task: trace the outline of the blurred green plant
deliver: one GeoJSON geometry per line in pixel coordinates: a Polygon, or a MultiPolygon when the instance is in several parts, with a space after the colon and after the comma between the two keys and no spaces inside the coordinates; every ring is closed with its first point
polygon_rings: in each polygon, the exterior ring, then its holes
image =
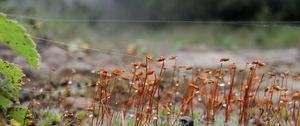
{"type": "MultiPolygon", "coordinates": [[[[16,120],[19,124],[24,125],[25,123],[25,118],[27,114],[27,107],[19,106],[14,104],[19,104],[18,97],[18,93],[21,88],[22,84],[23,84],[22,79],[24,76],[24,74],[20,68],[20,67],[15,64],[0,59],[0,72],[2,76],[0,80],[0,102],[1,100],[0,107],[0,125],[3,125],[9,121],[6,120],[16,120]]],[[[25,60],[35,68],[39,68],[39,53],[35,50],[36,45],[24,28],[15,21],[10,19],[7,19],[5,14],[0,13],[0,42],[9,47],[24,58],[25,60]]]]}
{"type": "Polygon", "coordinates": [[[58,125],[60,121],[60,117],[59,113],[55,112],[55,110],[51,110],[47,109],[40,112],[41,113],[40,115],[45,118],[41,120],[37,123],[37,126],[47,126],[58,125]]]}

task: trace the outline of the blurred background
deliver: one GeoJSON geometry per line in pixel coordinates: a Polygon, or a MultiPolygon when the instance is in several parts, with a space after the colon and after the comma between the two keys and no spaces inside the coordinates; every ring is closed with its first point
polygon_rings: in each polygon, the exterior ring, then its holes
{"type": "MultiPolygon", "coordinates": [[[[39,51],[42,55],[42,61],[49,70],[49,66],[68,68],[88,69],[109,64],[120,65],[124,60],[141,59],[145,54],[162,55],[178,55],[182,64],[198,66],[211,66],[218,65],[218,60],[222,57],[229,57],[242,66],[249,60],[256,58],[262,59],[267,62],[272,69],[278,69],[282,71],[290,69],[296,72],[300,71],[299,65],[300,31],[300,1],[296,0],[191,0],[187,1],[177,0],[150,0],[146,1],[136,0],[0,0],[0,11],[6,13],[9,17],[14,19],[23,24],[37,42],[39,51]],[[69,67],[65,65],[69,62],[73,62],[69,67]],[[84,65],[87,68],[79,68],[84,65]]],[[[4,56],[10,55],[2,53],[4,56]]]]}

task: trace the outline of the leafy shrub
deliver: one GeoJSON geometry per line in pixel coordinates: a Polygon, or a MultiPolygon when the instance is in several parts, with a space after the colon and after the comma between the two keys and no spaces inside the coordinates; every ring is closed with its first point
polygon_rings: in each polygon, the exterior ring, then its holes
{"type": "MultiPolygon", "coordinates": [[[[13,63],[0,59],[0,72],[3,77],[0,81],[0,125],[7,120],[14,120],[23,125],[25,116],[27,112],[27,108],[22,106],[17,105],[18,103],[18,93],[21,88],[22,84],[22,77],[24,77],[24,74],[20,68],[20,67],[13,63]]],[[[14,50],[17,54],[22,56],[25,60],[35,68],[39,68],[39,55],[35,48],[36,46],[30,36],[22,26],[15,21],[10,19],[7,19],[5,14],[0,13],[0,42],[14,50]]]]}

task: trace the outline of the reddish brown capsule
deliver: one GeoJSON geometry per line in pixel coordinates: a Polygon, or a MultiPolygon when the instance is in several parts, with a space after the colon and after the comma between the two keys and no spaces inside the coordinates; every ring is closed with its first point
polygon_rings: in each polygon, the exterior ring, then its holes
{"type": "Polygon", "coordinates": [[[120,77],[124,80],[129,80],[129,78],[127,77],[120,77]]]}
{"type": "Polygon", "coordinates": [[[300,93],[297,92],[292,94],[292,99],[297,100],[295,99],[300,99],[300,93]]]}
{"type": "Polygon", "coordinates": [[[265,94],[267,92],[271,92],[272,90],[272,88],[268,87],[264,90],[265,94]]]}
{"type": "Polygon", "coordinates": [[[271,87],[277,91],[281,91],[283,89],[278,85],[274,85],[271,87]]]}
{"type": "Polygon", "coordinates": [[[113,76],[109,73],[106,72],[102,74],[104,77],[109,77],[113,76]]]}
{"type": "Polygon", "coordinates": [[[168,96],[172,96],[173,94],[173,92],[172,91],[168,91],[167,94],[168,96]]]}
{"type": "Polygon", "coordinates": [[[266,64],[262,62],[260,62],[257,64],[261,67],[266,66],[266,64]]]}
{"type": "Polygon", "coordinates": [[[187,68],[186,66],[186,70],[190,70],[194,68],[192,66],[188,66],[187,68]]]}
{"type": "Polygon", "coordinates": [[[213,72],[211,71],[213,70],[208,68],[203,71],[206,73],[208,73],[213,72]]]}
{"type": "Polygon", "coordinates": [[[112,74],[116,75],[117,76],[121,75],[124,71],[120,69],[117,69],[113,70],[112,74]]]}
{"type": "Polygon", "coordinates": [[[217,79],[221,79],[224,78],[220,75],[213,76],[217,79]]]}
{"type": "Polygon", "coordinates": [[[160,56],[156,59],[158,62],[162,62],[165,61],[166,58],[162,56],[160,56]]]}
{"type": "Polygon", "coordinates": [[[146,59],[151,60],[154,58],[152,56],[148,54],[147,56],[146,54],[146,59]]]}
{"type": "Polygon", "coordinates": [[[297,75],[292,78],[295,80],[300,80],[300,75],[297,75]]]}
{"type": "Polygon", "coordinates": [[[212,80],[208,80],[207,84],[208,83],[209,84],[213,84],[216,83],[212,80]]]}
{"type": "Polygon", "coordinates": [[[226,57],[222,58],[221,57],[220,62],[225,62],[230,60],[230,58],[226,57]]]}
{"type": "Polygon", "coordinates": [[[239,72],[242,73],[246,71],[245,69],[240,69],[239,72]]]}
{"type": "Polygon", "coordinates": [[[137,71],[136,76],[140,76],[144,74],[143,73],[142,71],[139,72],[138,73],[137,71]]]}
{"type": "Polygon", "coordinates": [[[260,60],[255,60],[251,62],[253,63],[251,64],[259,64],[260,60]]]}
{"type": "Polygon", "coordinates": [[[148,70],[146,74],[148,75],[152,75],[155,71],[151,70],[149,72],[148,70]]]}
{"type": "Polygon", "coordinates": [[[268,75],[271,76],[275,76],[276,74],[276,72],[275,71],[272,71],[268,72],[268,75]]]}
{"type": "Polygon", "coordinates": [[[173,60],[177,59],[177,56],[172,56],[168,59],[173,60]]]}
{"type": "Polygon", "coordinates": [[[132,63],[132,66],[135,67],[139,66],[139,63],[132,63]]]}
{"type": "Polygon", "coordinates": [[[145,63],[140,63],[140,66],[146,68],[147,66],[147,64],[145,63]]]}

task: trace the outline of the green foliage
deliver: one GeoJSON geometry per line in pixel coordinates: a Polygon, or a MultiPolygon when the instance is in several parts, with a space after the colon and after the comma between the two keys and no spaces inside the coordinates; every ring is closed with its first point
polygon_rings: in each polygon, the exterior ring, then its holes
{"type": "Polygon", "coordinates": [[[45,118],[39,121],[37,125],[38,126],[51,126],[57,124],[59,124],[60,120],[60,116],[59,113],[53,112],[55,111],[47,110],[45,112],[44,110],[41,114],[44,118],[45,116],[45,118]]]}
{"type": "Polygon", "coordinates": [[[0,102],[1,100],[0,104],[0,108],[6,109],[12,106],[12,102],[8,99],[0,95],[0,102]]]}
{"type": "Polygon", "coordinates": [[[11,110],[10,111],[8,115],[9,120],[10,119],[14,119],[15,120],[23,126],[24,124],[25,126],[25,117],[27,113],[28,108],[26,107],[19,106],[15,107],[11,110]]]}
{"type": "Polygon", "coordinates": [[[24,75],[20,68],[18,68],[15,64],[7,62],[8,61],[2,61],[0,58],[0,74],[1,72],[5,79],[6,80],[0,80],[0,96],[4,97],[13,101],[17,101],[17,94],[19,90],[21,87],[22,82],[22,78],[24,75]]]}
{"type": "Polygon", "coordinates": [[[18,54],[24,57],[28,63],[30,63],[33,67],[38,68],[39,66],[39,55],[35,48],[36,46],[32,39],[31,39],[30,35],[26,33],[25,29],[15,21],[8,19],[7,19],[5,15],[0,13],[0,41],[12,49],[18,54]]]}
{"type": "MultiPolygon", "coordinates": [[[[7,61],[0,60],[0,88],[0,102],[1,100],[0,107],[0,120],[3,120],[4,117],[7,117],[8,119],[12,119],[23,125],[26,123],[24,122],[27,112],[27,108],[18,106],[17,107],[13,106],[14,102],[18,101],[18,92],[21,88],[22,84],[22,78],[24,74],[20,68],[16,65],[7,61]],[[7,110],[10,110],[7,114],[7,110]]],[[[15,21],[6,18],[5,14],[0,13],[0,42],[3,43],[20,55],[30,64],[35,68],[39,68],[39,55],[35,48],[36,46],[34,42],[26,32],[24,28],[15,21]]]]}
{"type": "Polygon", "coordinates": [[[21,79],[24,75],[19,67],[18,68],[15,64],[7,62],[8,61],[2,61],[0,58],[0,71],[4,76],[4,78],[12,84],[15,84],[15,87],[20,87],[21,85],[20,86],[21,82],[21,79]]]}

